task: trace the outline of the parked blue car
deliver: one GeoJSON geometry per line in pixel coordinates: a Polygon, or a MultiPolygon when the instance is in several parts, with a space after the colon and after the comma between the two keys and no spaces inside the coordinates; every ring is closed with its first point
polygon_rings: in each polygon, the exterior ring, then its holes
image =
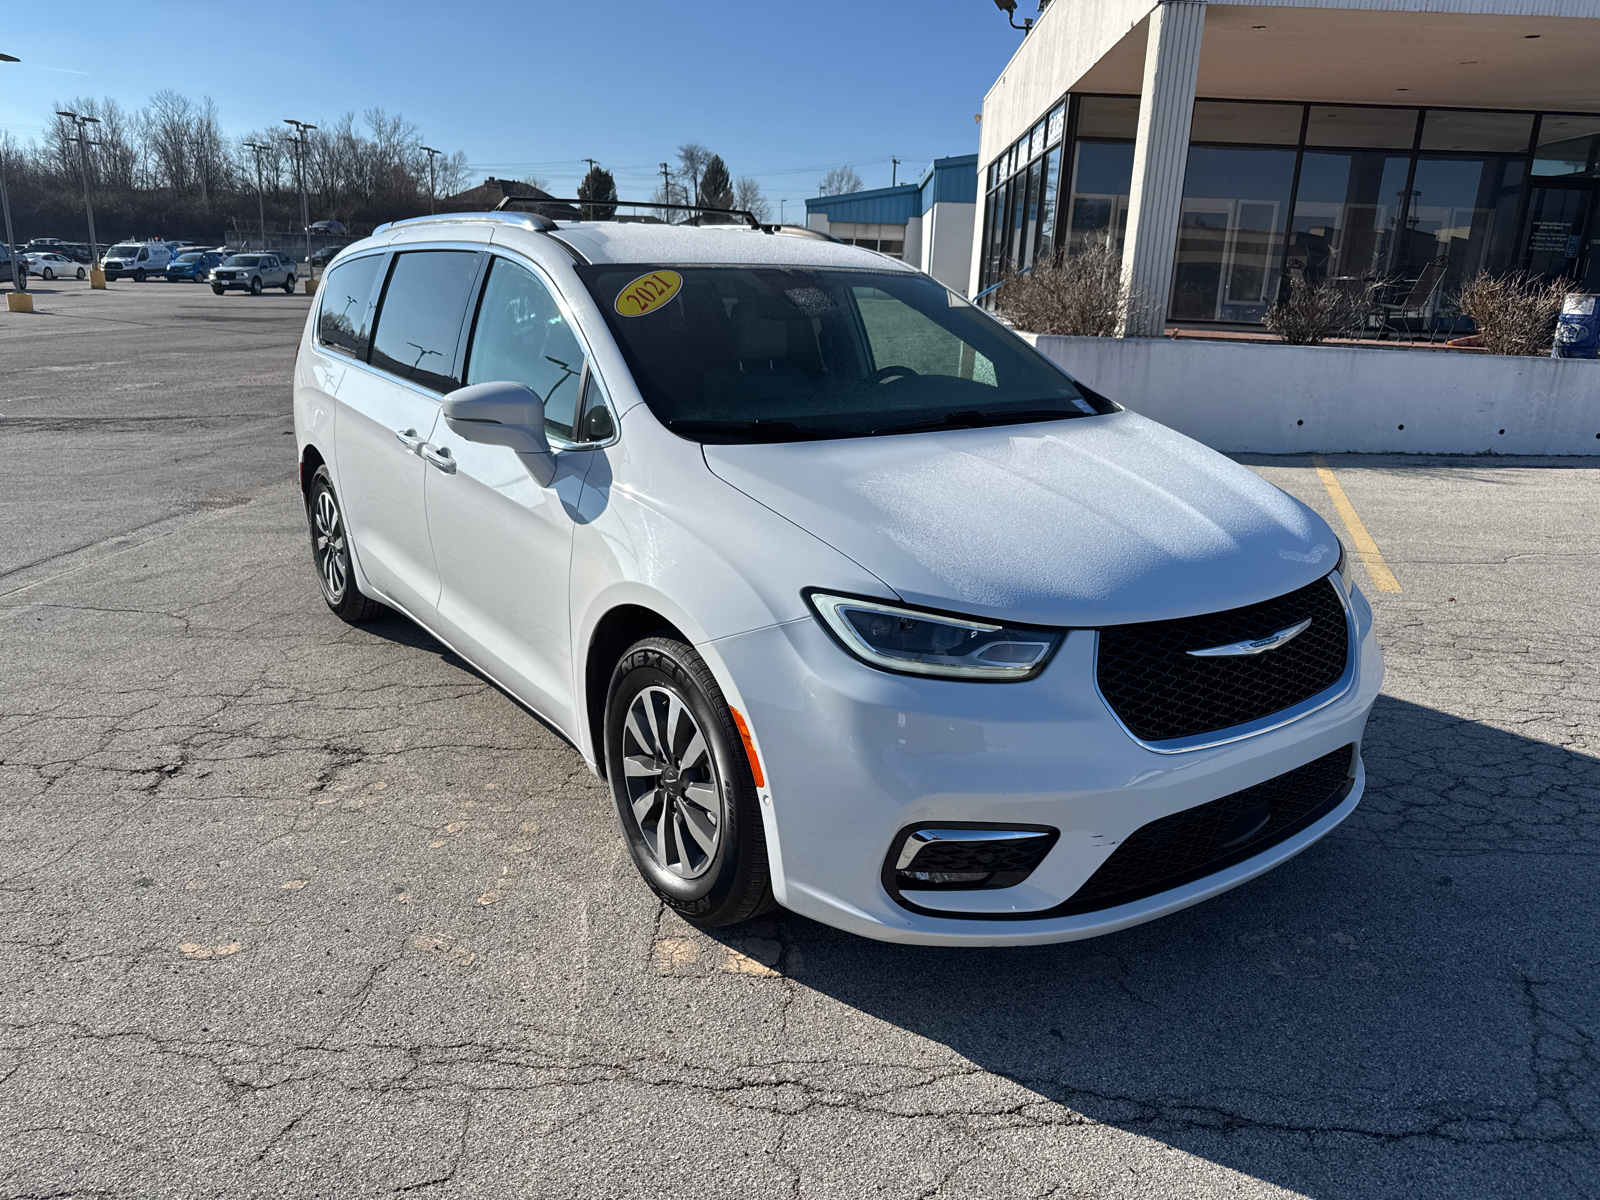
{"type": "Polygon", "coordinates": [[[212,269],[222,261],[222,255],[208,251],[184,251],[175,257],[161,273],[168,281],[185,280],[198,283],[206,282],[212,269]]]}

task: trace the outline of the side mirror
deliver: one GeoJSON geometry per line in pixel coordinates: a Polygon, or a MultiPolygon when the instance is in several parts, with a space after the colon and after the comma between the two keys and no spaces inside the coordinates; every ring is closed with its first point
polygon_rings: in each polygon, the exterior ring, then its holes
{"type": "Polygon", "coordinates": [[[507,447],[518,453],[547,455],[552,452],[544,428],[544,401],[524,384],[508,381],[495,381],[468,386],[451,392],[443,398],[443,415],[451,431],[466,441],[507,447]]]}

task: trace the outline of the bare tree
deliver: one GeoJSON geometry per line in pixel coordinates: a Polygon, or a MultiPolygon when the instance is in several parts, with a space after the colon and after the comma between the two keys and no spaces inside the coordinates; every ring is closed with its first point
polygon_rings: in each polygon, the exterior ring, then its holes
{"type": "Polygon", "coordinates": [[[851,166],[846,165],[832,169],[819,183],[819,194],[824,196],[846,194],[862,190],[864,185],[860,176],[851,166]]]}
{"type": "MultiPolygon", "coordinates": [[[[714,155],[707,147],[698,143],[686,143],[678,147],[680,169],[678,174],[684,184],[687,195],[691,197],[698,197],[703,173],[714,155]]],[[[685,203],[698,202],[697,200],[684,200],[685,203]]]]}
{"type": "Polygon", "coordinates": [[[751,212],[760,222],[769,222],[771,217],[771,207],[769,201],[765,198],[757,181],[752,177],[745,176],[738,179],[735,185],[733,207],[751,212]]]}

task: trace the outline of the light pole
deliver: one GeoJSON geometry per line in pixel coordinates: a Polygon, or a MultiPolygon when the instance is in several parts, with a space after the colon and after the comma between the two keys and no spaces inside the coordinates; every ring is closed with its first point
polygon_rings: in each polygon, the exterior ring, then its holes
{"type": "Polygon", "coordinates": [[[263,179],[261,163],[261,154],[269,148],[264,144],[252,142],[242,144],[253,151],[255,161],[258,187],[258,204],[262,241],[262,249],[266,249],[266,229],[264,211],[264,196],[263,179]]]}
{"type": "MultiPolygon", "coordinates": [[[[13,291],[26,291],[25,272],[21,270],[15,246],[10,208],[5,176],[5,158],[3,150],[0,150],[0,208],[3,208],[7,249],[11,266],[13,291]]],[[[17,63],[21,60],[8,54],[0,53],[0,62],[17,63]]]]}
{"type": "Polygon", "coordinates": [[[284,123],[296,127],[297,131],[296,141],[302,203],[302,212],[306,243],[306,255],[308,275],[313,275],[311,260],[311,239],[304,153],[307,142],[306,134],[317,129],[317,126],[292,119],[285,119],[284,123]]]}
{"type": "Polygon", "coordinates": [[[79,147],[80,167],[83,178],[88,229],[91,249],[91,267],[97,266],[99,262],[97,241],[95,234],[89,183],[89,171],[87,150],[89,146],[101,144],[88,139],[86,125],[100,123],[99,118],[85,117],[71,111],[58,110],[56,115],[66,118],[73,122],[77,135],[70,140],[76,141],[79,147]]]}
{"type": "Polygon", "coordinates": [[[435,159],[443,151],[427,146],[423,146],[420,148],[428,154],[429,179],[430,187],[430,214],[434,214],[436,210],[435,159]]]}

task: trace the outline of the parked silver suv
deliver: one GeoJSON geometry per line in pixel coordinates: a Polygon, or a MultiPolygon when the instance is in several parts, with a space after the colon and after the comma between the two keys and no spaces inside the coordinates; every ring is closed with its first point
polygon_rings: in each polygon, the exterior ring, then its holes
{"type": "Polygon", "coordinates": [[[266,287],[282,287],[287,294],[293,294],[296,282],[296,266],[291,260],[274,253],[249,253],[231,256],[211,272],[210,279],[214,293],[220,295],[231,289],[246,289],[253,295],[260,295],[266,287]]]}

